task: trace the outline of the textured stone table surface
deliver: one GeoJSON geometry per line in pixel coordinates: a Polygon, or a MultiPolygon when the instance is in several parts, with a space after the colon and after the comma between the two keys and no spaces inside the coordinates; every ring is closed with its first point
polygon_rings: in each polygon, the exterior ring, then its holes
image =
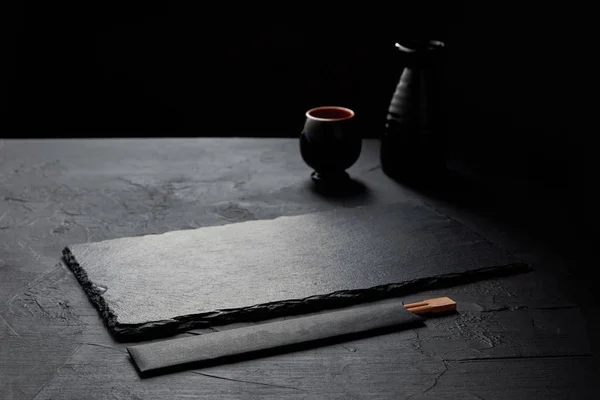
{"type": "MultiPolygon", "coordinates": [[[[301,161],[296,140],[286,139],[204,139],[0,141],[0,399],[151,398],[298,398],[527,399],[597,398],[598,364],[590,314],[594,311],[569,265],[540,243],[496,222],[479,207],[426,194],[394,182],[384,175],[379,166],[377,141],[366,141],[359,161],[348,172],[365,185],[366,191],[353,197],[326,198],[311,190],[310,169],[301,161]],[[127,344],[115,342],[69,269],[61,261],[61,250],[66,245],[239,222],[359,206],[390,204],[401,201],[424,202],[510,250],[534,267],[534,272],[407,296],[407,303],[445,294],[458,302],[458,313],[426,320],[427,328],[399,332],[311,350],[145,379],[139,378],[125,351],[127,344]]],[[[197,329],[181,335],[211,334],[197,329]]]]}

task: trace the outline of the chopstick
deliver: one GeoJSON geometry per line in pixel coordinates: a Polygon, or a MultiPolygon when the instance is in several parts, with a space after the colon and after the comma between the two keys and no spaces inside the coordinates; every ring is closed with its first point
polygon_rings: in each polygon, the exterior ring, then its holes
{"type": "Polygon", "coordinates": [[[456,310],[456,302],[447,297],[442,297],[438,298],[430,299],[420,302],[403,305],[407,310],[415,314],[436,313],[446,312],[456,310]]]}

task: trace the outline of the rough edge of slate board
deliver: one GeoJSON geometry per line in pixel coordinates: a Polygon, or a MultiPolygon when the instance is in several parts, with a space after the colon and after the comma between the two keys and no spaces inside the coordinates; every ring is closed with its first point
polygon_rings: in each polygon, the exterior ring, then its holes
{"type": "Polygon", "coordinates": [[[139,341],[171,336],[191,329],[204,328],[238,322],[256,322],[284,316],[289,316],[343,307],[401,296],[423,291],[460,285],[481,280],[507,276],[530,271],[531,267],[522,261],[505,265],[493,266],[457,273],[452,273],[388,284],[363,289],[345,290],[299,299],[291,299],[239,308],[217,310],[209,312],[180,316],[167,320],[147,322],[140,324],[122,324],[117,321],[117,317],[106,303],[99,288],[90,281],[85,270],[81,267],[67,246],[63,251],[63,259],[83,288],[91,302],[100,313],[112,335],[118,341],[139,341]]]}

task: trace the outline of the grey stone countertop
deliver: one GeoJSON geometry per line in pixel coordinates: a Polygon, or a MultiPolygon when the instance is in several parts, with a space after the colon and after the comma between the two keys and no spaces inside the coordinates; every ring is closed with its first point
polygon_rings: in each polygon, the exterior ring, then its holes
{"type": "MultiPolygon", "coordinates": [[[[193,138],[189,139],[0,140],[0,399],[33,399],[126,398],[136,399],[221,398],[326,399],[330,398],[493,399],[595,399],[598,392],[598,365],[593,318],[594,309],[567,261],[559,258],[538,241],[493,220],[493,213],[470,204],[427,194],[390,180],[380,169],[377,140],[365,140],[359,161],[347,171],[365,186],[363,193],[349,197],[327,198],[312,190],[310,171],[300,157],[297,139],[193,138]],[[427,319],[425,328],[398,332],[315,349],[144,379],[137,374],[122,343],[115,341],[69,269],[61,261],[61,251],[66,245],[286,216],[366,205],[388,204],[411,200],[425,203],[506,248],[533,266],[534,272],[406,296],[406,303],[444,295],[458,302],[458,313],[427,319]]],[[[177,336],[210,333],[197,330],[177,336]]]]}

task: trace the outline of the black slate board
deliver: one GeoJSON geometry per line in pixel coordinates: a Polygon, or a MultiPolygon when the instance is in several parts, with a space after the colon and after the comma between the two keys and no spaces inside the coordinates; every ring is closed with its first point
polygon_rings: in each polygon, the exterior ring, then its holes
{"type": "Polygon", "coordinates": [[[117,339],[131,340],[170,335],[182,330],[241,321],[252,321],[381,299],[420,290],[522,271],[528,269],[519,260],[457,222],[420,203],[405,202],[386,206],[347,208],[296,216],[179,231],[69,246],[63,252],[65,260],[117,339]]]}

